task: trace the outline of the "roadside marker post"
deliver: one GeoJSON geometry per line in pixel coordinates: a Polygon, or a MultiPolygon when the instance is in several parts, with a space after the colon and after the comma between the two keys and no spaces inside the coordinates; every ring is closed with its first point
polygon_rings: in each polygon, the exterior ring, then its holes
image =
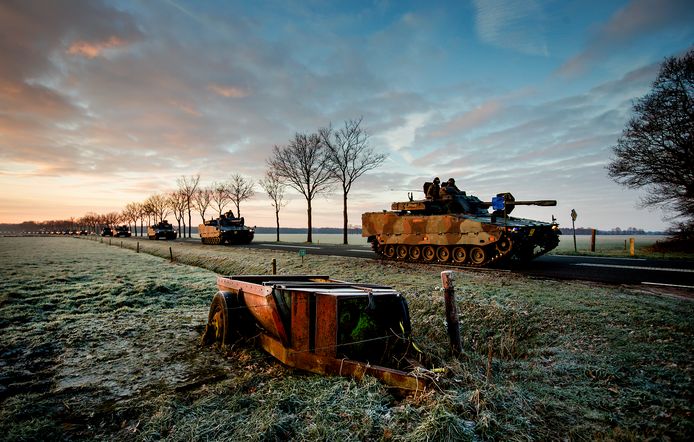
{"type": "Polygon", "coordinates": [[[304,262],[304,258],[306,255],[306,249],[299,249],[298,253],[302,260],[302,266],[304,262]]]}
{"type": "Polygon", "coordinates": [[[453,271],[442,271],[441,274],[442,284],[444,291],[444,295],[447,327],[451,349],[454,355],[458,356],[462,354],[462,347],[460,333],[460,328],[455,296],[453,281],[453,271]]]}
{"type": "Polygon", "coordinates": [[[630,247],[630,256],[635,256],[635,239],[636,238],[632,237],[630,239],[629,237],[630,247]]]}

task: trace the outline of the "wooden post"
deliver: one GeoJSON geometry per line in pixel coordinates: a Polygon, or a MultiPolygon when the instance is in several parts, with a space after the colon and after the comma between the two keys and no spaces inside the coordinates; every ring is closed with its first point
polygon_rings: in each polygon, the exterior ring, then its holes
{"type": "Polygon", "coordinates": [[[173,258],[172,247],[169,247],[170,255],[170,261],[173,262],[173,258]]]}
{"type": "Polygon", "coordinates": [[[120,241],[120,248],[123,248],[123,241],[120,241]]]}
{"type": "Polygon", "coordinates": [[[592,229],[591,236],[591,243],[590,250],[591,252],[595,252],[596,233],[596,229],[592,229]]]}
{"type": "Polygon", "coordinates": [[[442,284],[444,289],[444,293],[447,327],[452,353],[457,356],[462,353],[462,347],[460,333],[459,321],[456,303],[455,302],[455,295],[453,281],[453,271],[443,271],[441,274],[442,284]]]}
{"type": "Polygon", "coordinates": [[[631,237],[630,239],[629,237],[630,247],[630,256],[635,256],[635,238],[631,237]]]}
{"type": "Polygon", "coordinates": [[[137,243],[136,249],[136,253],[139,253],[139,240],[137,243]]]}
{"type": "Polygon", "coordinates": [[[109,238],[109,246],[113,245],[112,244],[112,238],[109,238]]]}
{"type": "Polygon", "coordinates": [[[272,260],[272,274],[275,275],[277,274],[276,261],[276,260],[274,257],[272,260]]]}

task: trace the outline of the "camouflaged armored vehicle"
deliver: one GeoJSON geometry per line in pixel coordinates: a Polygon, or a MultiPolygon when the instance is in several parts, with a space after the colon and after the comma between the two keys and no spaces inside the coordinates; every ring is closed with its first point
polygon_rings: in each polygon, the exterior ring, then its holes
{"type": "Polygon", "coordinates": [[[482,267],[503,260],[528,261],[553,249],[558,245],[560,232],[553,216],[551,223],[509,216],[516,205],[556,206],[556,200],[516,201],[510,193],[500,193],[490,202],[484,202],[476,197],[457,190],[442,188],[436,192],[429,191],[433,183],[427,182],[424,186],[425,200],[414,200],[409,194],[409,201],[393,203],[390,211],[362,213],[362,236],[367,237],[375,253],[387,259],[415,262],[436,263],[482,267]],[[490,213],[489,207],[495,209],[490,213]]]}
{"type": "Polygon", "coordinates": [[[166,220],[164,220],[154,225],[148,227],[148,236],[150,240],[155,240],[162,239],[171,240],[176,239],[177,233],[171,224],[166,220]]]}
{"type": "Polygon", "coordinates": [[[244,217],[238,218],[234,217],[230,211],[215,219],[207,221],[199,225],[199,235],[203,244],[211,244],[215,245],[227,243],[230,244],[248,244],[254,239],[254,229],[244,225],[244,217]]]}

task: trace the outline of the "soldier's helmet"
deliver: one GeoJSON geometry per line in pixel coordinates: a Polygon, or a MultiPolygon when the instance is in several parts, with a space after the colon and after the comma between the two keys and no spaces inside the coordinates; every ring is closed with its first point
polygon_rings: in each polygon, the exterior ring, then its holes
{"type": "Polygon", "coordinates": [[[434,183],[438,184],[439,182],[440,184],[440,180],[439,177],[435,177],[434,179],[434,183]]]}

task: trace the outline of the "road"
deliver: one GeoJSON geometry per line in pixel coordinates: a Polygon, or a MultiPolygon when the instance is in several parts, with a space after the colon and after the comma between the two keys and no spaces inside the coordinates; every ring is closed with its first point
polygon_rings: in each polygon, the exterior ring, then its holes
{"type": "MultiPolygon", "coordinates": [[[[657,260],[653,259],[594,257],[561,255],[545,255],[534,260],[525,266],[511,269],[510,271],[533,276],[554,279],[581,280],[613,284],[664,286],[677,287],[694,290],[694,261],[657,260]]],[[[347,256],[370,259],[377,259],[369,246],[353,245],[311,244],[301,244],[266,242],[254,242],[245,247],[293,251],[305,250],[307,255],[324,255],[347,256]]]]}

